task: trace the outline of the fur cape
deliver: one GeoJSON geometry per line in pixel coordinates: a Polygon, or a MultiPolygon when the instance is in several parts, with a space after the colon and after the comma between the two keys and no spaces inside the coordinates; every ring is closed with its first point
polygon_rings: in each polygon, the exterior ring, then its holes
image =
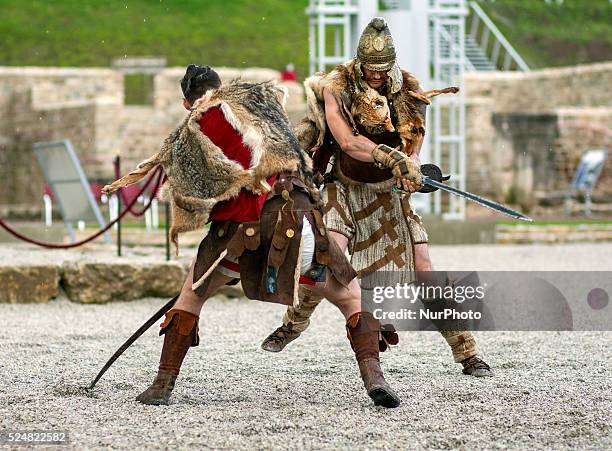
{"type": "MultiPolygon", "coordinates": [[[[309,151],[319,148],[323,143],[327,128],[324,108],[323,89],[327,89],[337,101],[342,115],[350,127],[357,131],[357,127],[353,114],[353,103],[361,90],[357,82],[355,68],[356,60],[354,59],[338,66],[328,74],[320,72],[307,79],[305,85],[307,100],[307,116],[295,130],[303,147],[309,151]]],[[[398,132],[406,131],[417,134],[424,134],[424,115],[426,106],[430,103],[426,97],[419,95],[421,90],[417,79],[406,71],[402,71],[402,85],[398,92],[392,93],[387,93],[387,98],[392,101],[394,125],[398,132]]]]}
{"type": "Polygon", "coordinates": [[[312,161],[300,147],[284,109],[287,92],[270,81],[256,84],[235,80],[207,93],[194,104],[191,112],[164,142],[159,152],[138,164],[137,169],[104,188],[104,192],[109,193],[140,180],[155,167],[161,163],[169,180],[164,186],[162,196],[172,204],[172,224],[170,235],[178,250],[178,233],[200,229],[208,220],[210,212],[215,204],[232,198],[245,188],[257,193],[270,191],[265,179],[281,171],[296,172],[312,190],[316,191],[312,182],[312,161]],[[227,121],[240,133],[245,144],[251,151],[250,167],[246,170],[238,163],[226,157],[221,149],[202,133],[198,122],[203,114],[212,107],[219,107],[227,121]]]}

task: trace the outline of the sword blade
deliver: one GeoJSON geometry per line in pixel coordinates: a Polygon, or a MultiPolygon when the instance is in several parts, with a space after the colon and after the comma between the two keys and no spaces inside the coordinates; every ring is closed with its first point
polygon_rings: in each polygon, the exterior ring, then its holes
{"type": "Polygon", "coordinates": [[[430,186],[435,187],[467,199],[493,210],[511,217],[532,223],[533,220],[527,216],[519,212],[494,201],[485,198],[466,191],[464,191],[429,178],[430,177],[424,176],[423,179],[423,183],[430,186]]]}
{"type": "Polygon", "coordinates": [[[88,390],[92,390],[96,384],[104,374],[123,353],[126,350],[147,330],[163,316],[174,304],[178,298],[178,295],[169,301],[148,320],[133,334],[126,341],[113,355],[107,362],[95,378],[87,388],[88,390]]]}

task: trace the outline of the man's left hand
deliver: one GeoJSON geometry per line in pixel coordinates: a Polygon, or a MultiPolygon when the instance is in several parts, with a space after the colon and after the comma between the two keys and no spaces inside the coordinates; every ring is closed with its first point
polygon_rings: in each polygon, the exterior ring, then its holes
{"type": "Polygon", "coordinates": [[[412,155],[407,158],[413,162],[415,167],[418,168],[419,175],[416,177],[413,175],[407,178],[405,177],[397,178],[396,183],[397,188],[408,192],[413,193],[420,190],[423,185],[421,181],[422,174],[420,172],[420,160],[417,153],[412,155]]]}
{"type": "Polygon", "coordinates": [[[393,174],[397,179],[397,187],[411,193],[417,191],[422,185],[422,175],[420,169],[420,167],[414,159],[405,156],[402,158],[397,160],[391,169],[393,174]]]}

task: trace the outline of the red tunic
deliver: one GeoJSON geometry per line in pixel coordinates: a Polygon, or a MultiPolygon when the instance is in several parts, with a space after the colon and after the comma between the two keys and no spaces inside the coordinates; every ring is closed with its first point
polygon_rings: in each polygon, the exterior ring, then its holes
{"type": "MultiPolygon", "coordinates": [[[[240,134],[225,118],[220,108],[214,107],[205,112],[199,122],[201,131],[217,146],[221,149],[227,157],[241,164],[243,168],[250,168],[251,151],[244,143],[240,134]]],[[[267,198],[267,194],[256,195],[243,188],[237,196],[229,200],[216,204],[209,215],[210,220],[222,221],[226,220],[238,222],[246,222],[259,220],[263,206],[267,198]]],[[[224,258],[219,264],[239,274],[240,270],[239,264],[224,258]]],[[[316,285],[315,281],[301,274],[299,284],[316,285]]],[[[267,180],[271,187],[275,183],[276,174],[267,180]]]]}
{"type": "MultiPolygon", "coordinates": [[[[199,121],[201,131],[217,146],[221,149],[228,158],[239,163],[246,169],[250,167],[251,157],[251,150],[244,143],[240,134],[225,118],[223,113],[219,107],[213,107],[206,111],[199,121]]],[[[239,222],[255,221],[259,219],[267,194],[256,195],[243,188],[237,196],[229,200],[221,202],[214,206],[209,216],[210,220],[227,220],[239,222]]],[[[276,176],[268,178],[268,182],[272,187],[276,176]]]]}

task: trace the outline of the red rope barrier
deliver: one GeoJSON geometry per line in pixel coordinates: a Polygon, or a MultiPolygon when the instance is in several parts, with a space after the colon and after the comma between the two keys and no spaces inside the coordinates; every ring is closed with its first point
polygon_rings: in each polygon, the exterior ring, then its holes
{"type": "MultiPolygon", "coordinates": [[[[121,197],[121,201],[127,206],[129,203],[129,207],[126,207],[133,216],[139,217],[143,215],[147,210],[151,204],[151,200],[155,197],[160,186],[166,179],[162,180],[159,177],[154,188],[151,194],[151,199],[147,205],[140,211],[133,211],[132,206],[136,203],[134,202],[128,203],[125,193],[121,190],[118,191],[118,195],[121,197]]],[[[118,156],[114,163],[115,173],[115,178],[117,179],[121,178],[119,162],[118,156]]],[[[149,185],[153,178],[152,175],[145,183],[144,188],[135,196],[136,200],[146,189],[149,185]]]]}
{"type": "MultiPolygon", "coordinates": [[[[95,239],[107,231],[120,220],[129,212],[131,212],[131,208],[137,201],[139,196],[145,191],[152,180],[157,175],[158,177],[154,193],[156,192],[164,177],[163,169],[160,165],[151,175],[139,193],[117,218],[110,222],[105,227],[89,237],[77,242],[68,244],[60,244],[44,242],[25,236],[17,231],[0,219],[0,226],[17,238],[32,244],[47,248],[56,249],[65,249],[77,247],[87,243],[95,239]]],[[[151,205],[155,196],[152,196],[149,202],[140,213],[141,216],[151,205]]]]}
{"type": "MultiPolygon", "coordinates": [[[[165,180],[165,175],[162,170],[158,176],[158,178],[153,189],[151,193],[151,197],[141,211],[135,211],[132,207],[136,202],[133,200],[129,205],[129,207],[126,207],[133,216],[139,217],[145,214],[150,207],[161,185],[165,180]]],[[[135,197],[136,201],[140,196],[146,189],[150,183],[153,178],[154,173],[145,184],[140,192],[135,197]]],[[[120,189],[119,192],[123,202],[127,205],[128,203],[123,192],[120,189]]]]}

